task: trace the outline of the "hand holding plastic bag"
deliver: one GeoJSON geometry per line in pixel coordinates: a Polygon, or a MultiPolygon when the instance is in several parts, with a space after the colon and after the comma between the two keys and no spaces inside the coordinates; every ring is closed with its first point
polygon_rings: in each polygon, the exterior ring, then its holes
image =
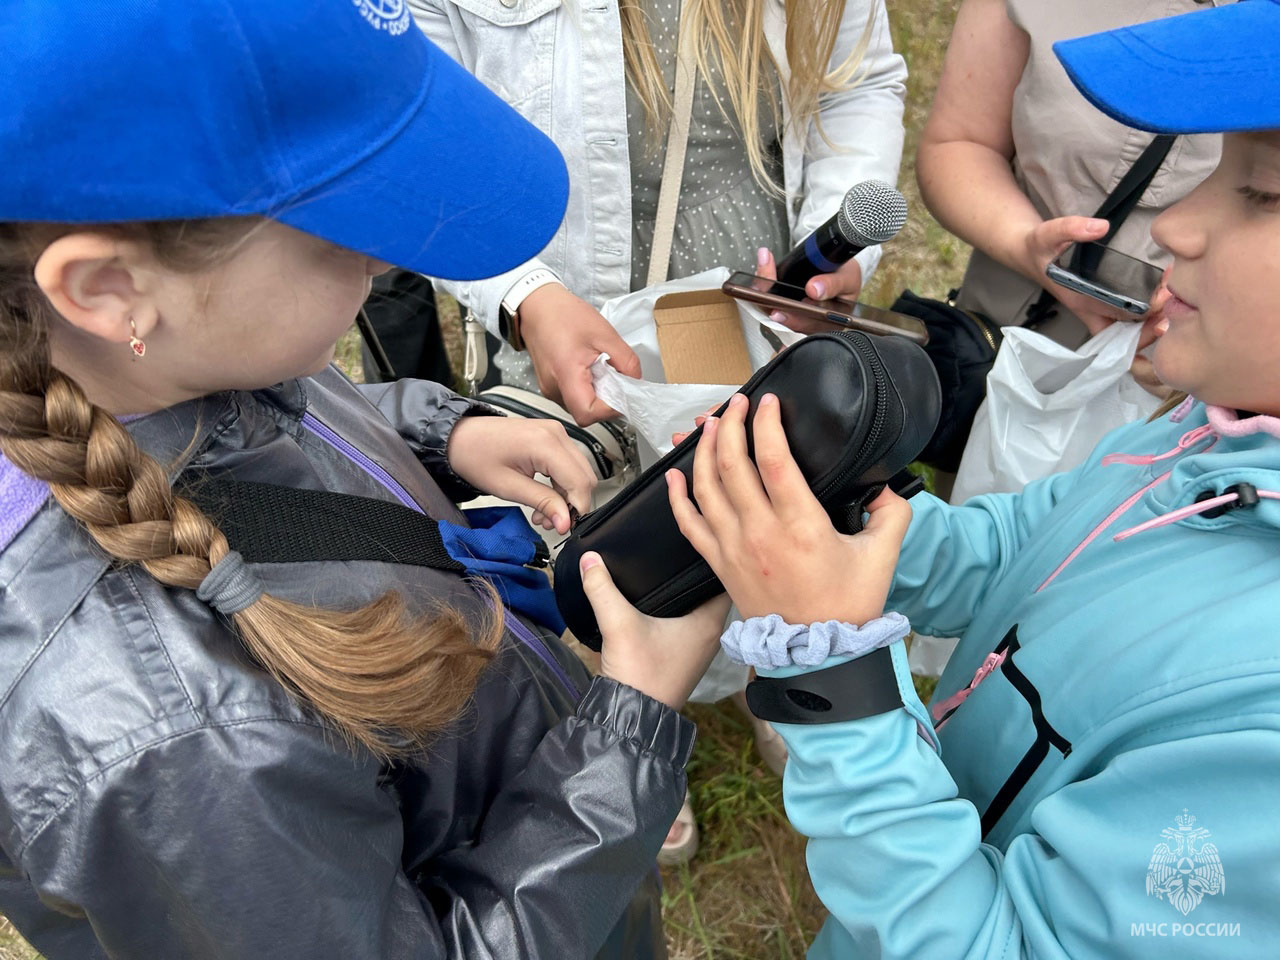
{"type": "MultiPolygon", "coordinates": [[[[686,278],[656,285],[604,303],[601,311],[640,359],[644,379],[628,378],[612,368],[603,354],[591,368],[596,394],[626,418],[642,441],[641,458],[645,467],[672,448],[671,434],[689,430],[696,417],[731,397],[738,385],[665,383],[654,317],[654,307],[659,297],[678,292],[718,289],[729,276],[728,268],[720,267],[686,278]]],[[[757,370],[771,359],[776,349],[760,331],[761,324],[771,329],[783,344],[790,345],[802,336],[770,319],[753,304],[736,301],[752,369],[757,370]]]]}

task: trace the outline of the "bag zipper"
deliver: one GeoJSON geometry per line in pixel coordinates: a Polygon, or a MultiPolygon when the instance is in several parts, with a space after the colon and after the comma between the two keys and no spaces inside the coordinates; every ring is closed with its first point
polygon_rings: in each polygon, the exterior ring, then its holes
{"type": "Polygon", "coordinates": [[[875,351],[862,336],[854,337],[846,333],[838,334],[848,340],[870,369],[874,386],[872,401],[874,411],[872,424],[858,454],[847,467],[815,494],[819,500],[840,489],[850,478],[861,474],[865,467],[864,463],[866,451],[874,447],[883,431],[886,417],[884,399],[887,395],[888,382],[880,360],[875,351]]]}
{"type": "Polygon", "coordinates": [[[481,402],[515,413],[530,419],[552,420],[561,423],[570,437],[588,448],[592,453],[602,479],[611,479],[614,473],[614,464],[603,444],[588,431],[577,424],[505,396],[482,396],[476,398],[481,402]]]}
{"type": "Polygon", "coordinates": [[[986,341],[993,352],[996,353],[999,349],[994,336],[990,330],[988,324],[977,314],[971,311],[958,308],[962,313],[970,318],[978,328],[980,333],[986,341]]]}

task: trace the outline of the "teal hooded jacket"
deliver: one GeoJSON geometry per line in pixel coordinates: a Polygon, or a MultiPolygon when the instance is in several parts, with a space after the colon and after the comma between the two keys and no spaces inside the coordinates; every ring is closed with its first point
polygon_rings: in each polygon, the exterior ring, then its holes
{"type": "MultiPolygon", "coordinates": [[[[917,496],[888,608],[906,614],[921,633],[962,637],[928,711],[914,695],[900,641],[890,649],[904,708],[857,720],[817,725],[777,724],[791,752],[784,779],[785,807],[794,826],[809,838],[807,858],[813,885],[831,914],[808,954],[812,958],[1027,958],[1266,957],[1280,955],[1280,490],[1280,421],[1187,403],[1170,417],[1113,431],[1079,469],[1031,484],[1021,494],[983,496],[955,508],[927,495],[917,496]]],[[[761,674],[794,675],[804,669],[787,667],[761,674]]]]}

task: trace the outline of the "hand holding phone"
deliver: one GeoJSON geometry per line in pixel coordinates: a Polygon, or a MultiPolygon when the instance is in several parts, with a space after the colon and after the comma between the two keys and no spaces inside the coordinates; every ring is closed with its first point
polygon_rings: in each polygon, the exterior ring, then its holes
{"type": "Polygon", "coordinates": [[[928,330],[919,319],[865,304],[840,299],[817,301],[808,298],[803,288],[739,271],[735,273],[723,284],[722,289],[727,295],[759,304],[768,309],[802,317],[806,322],[802,333],[831,332],[843,329],[853,329],[872,334],[902,336],[922,345],[928,341],[928,330]]]}
{"type": "Polygon", "coordinates": [[[1075,243],[1065,249],[1045,270],[1049,278],[1064,287],[1126,312],[1136,319],[1148,313],[1151,300],[1159,286],[1163,271],[1159,267],[1122,253],[1100,243],[1075,243]]]}

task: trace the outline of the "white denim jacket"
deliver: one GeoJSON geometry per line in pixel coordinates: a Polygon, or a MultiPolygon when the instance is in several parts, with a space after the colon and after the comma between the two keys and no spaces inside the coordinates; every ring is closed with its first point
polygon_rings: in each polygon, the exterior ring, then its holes
{"type": "MultiPolygon", "coordinates": [[[[618,0],[407,0],[425,34],[555,141],[567,162],[571,187],[565,220],[539,258],[495,278],[474,282],[441,284],[496,334],[499,303],[516,282],[538,266],[551,268],[572,292],[595,306],[629,291],[631,270],[631,190],[624,66],[618,0]]],[[[821,122],[829,144],[812,122],[803,140],[788,121],[783,145],[784,180],[791,237],[797,242],[834,213],[848,188],[869,177],[896,184],[904,137],[902,121],[907,66],[893,51],[884,0],[847,0],[831,63],[841,64],[860,42],[869,17],[873,17],[861,83],[849,90],[822,98],[821,122]]],[[[789,73],[785,48],[785,12],[782,0],[758,0],[765,4],[765,33],[785,90],[789,73]]],[[[867,278],[880,258],[878,247],[858,256],[867,278]]]]}

